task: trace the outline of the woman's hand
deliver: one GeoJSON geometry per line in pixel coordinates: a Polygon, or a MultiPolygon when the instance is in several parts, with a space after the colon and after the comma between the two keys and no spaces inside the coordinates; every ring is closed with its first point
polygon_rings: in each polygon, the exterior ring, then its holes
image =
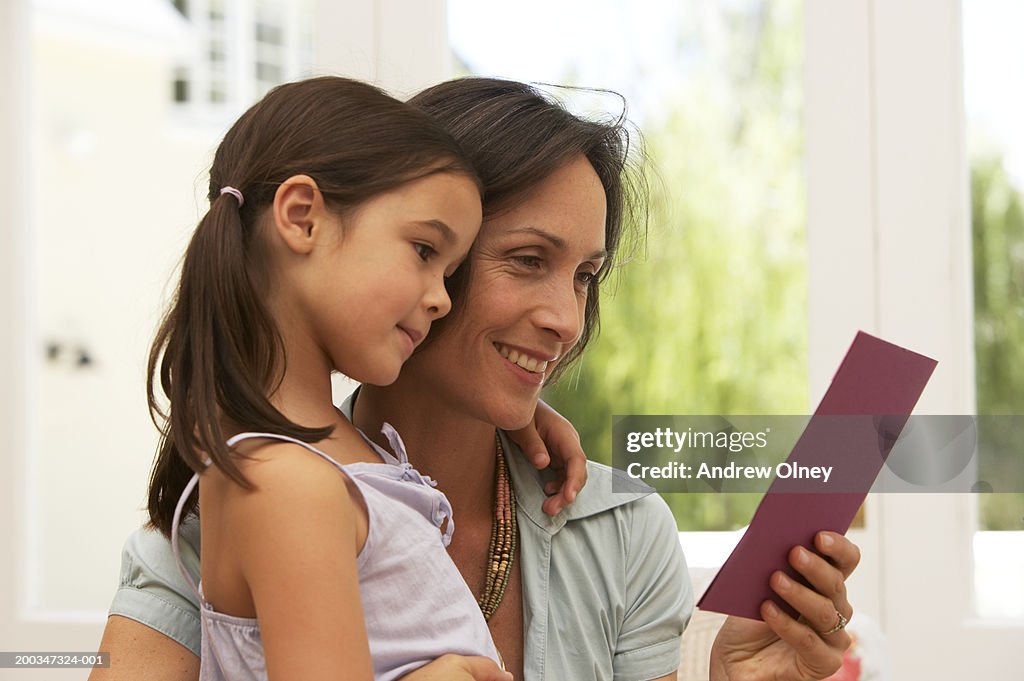
{"type": "Polygon", "coordinates": [[[509,672],[504,671],[492,660],[486,657],[466,656],[447,654],[403,677],[400,681],[513,681],[513,675],[509,672]]]}
{"type": "Polygon", "coordinates": [[[539,401],[533,421],[521,430],[508,432],[509,436],[521,449],[534,466],[539,469],[550,467],[559,473],[558,479],[547,483],[544,492],[549,495],[543,506],[544,512],[551,516],[555,516],[572,502],[587,480],[586,456],[583,451],[578,433],[571,423],[543,401],[539,401]]]}
{"type": "Polygon", "coordinates": [[[808,588],[777,572],[770,579],[771,588],[802,616],[796,621],[768,600],[760,606],[764,622],[729,616],[716,638],[711,655],[711,681],[743,680],[748,681],[787,679],[800,681],[825,678],[840,668],[843,654],[852,642],[844,628],[835,629],[842,621],[839,614],[848,621],[854,613],[847,599],[845,581],[860,561],[860,549],[842,535],[830,532],[819,532],[815,539],[815,546],[828,560],[801,547],[794,547],[789,554],[789,562],[814,588],[808,588]]]}

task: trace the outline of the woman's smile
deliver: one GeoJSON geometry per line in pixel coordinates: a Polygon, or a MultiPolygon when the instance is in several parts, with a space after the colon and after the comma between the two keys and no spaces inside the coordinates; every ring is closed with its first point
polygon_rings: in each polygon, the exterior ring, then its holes
{"type": "Polygon", "coordinates": [[[493,345],[502,358],[506,360],[516,375],[532,383],[542,384],[548,367],[549,362],[555,362],[558,358],[557,354],[546,353],[539,351],[526,349],[519,346],[508,345],[494,341],[493,345]]]}

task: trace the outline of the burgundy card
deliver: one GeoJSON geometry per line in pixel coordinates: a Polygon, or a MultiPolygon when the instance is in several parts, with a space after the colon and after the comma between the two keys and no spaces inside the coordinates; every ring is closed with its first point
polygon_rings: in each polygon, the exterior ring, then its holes
{"type": "Polygon", "coordinates": [[[758,507],[751,524],[698,603],[701,609],[760,620],[760,603],[770,598],[791,615],[797,614],[768,585],[770,574],[780,569],[799,582],[805,582],[789,565],[786,557],[793,546],[802,545],[813,552],[813,538],[819,530],[846,533],[935,368],[936,361],[859,331],[821,403],[786,461],[804,466],[833,466],[833,478],[819,491],[809,491],[811,482],[776,478],[758,507]]]}

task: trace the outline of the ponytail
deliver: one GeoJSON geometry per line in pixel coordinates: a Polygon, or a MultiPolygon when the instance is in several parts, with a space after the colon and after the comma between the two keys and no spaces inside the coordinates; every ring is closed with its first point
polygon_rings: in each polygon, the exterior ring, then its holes
{"type": "MultiPolygon", "coordinates": [[[[334,428],[307,428],[291,422],[266,399],[283,376],[285,362],[280,335],[261,297],[249,263],[251,253],[236,198],[217,194],[195,232],[184,257],[180,281],[174,302],[161,324],[149,354],[147,392],[150,413],[162,434],[150,481],[148,505],[150,524],[169,536],[175,506],[193,472],[202,472],[207,457],[233,480],[247,489],[252,487],[231,458],[222,424],[224,419],[253,431],[281,433],[311,443],[328,437],[334,428]],[[157,364],[161,389],[173,406],[167,413],[161,409],[154,388],[157,364]]],[[[195,492],[184,507],[185,515],[195,509],[198,500],[195,492]]]]}

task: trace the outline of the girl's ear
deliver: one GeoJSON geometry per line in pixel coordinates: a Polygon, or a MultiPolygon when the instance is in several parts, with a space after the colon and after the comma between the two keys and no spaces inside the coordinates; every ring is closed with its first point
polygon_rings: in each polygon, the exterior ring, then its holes
{"type": "Polygon", "coordinates": [[[296,175],[285,180],[276,191],[272,207],[272,214],[275,231],[289,249],[297,254],[307,254],[311,252],[320,233],[316,226],[326,218],[326,206],[315,180],[305,175],[296,175]]]}

